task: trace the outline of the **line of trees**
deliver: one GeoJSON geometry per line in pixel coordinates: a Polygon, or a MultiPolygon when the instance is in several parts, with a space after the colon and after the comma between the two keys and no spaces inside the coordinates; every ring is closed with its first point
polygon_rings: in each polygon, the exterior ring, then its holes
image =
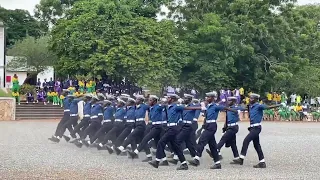
{"type": "MultiPolygon", "coordinates": [[[[74,74],[107,75],[116,79],[125,78],[142,86],[146,86],[157,89],[169,84],[178,84],[195,88],[202,92],[215,89],[243,87],[256,92],[263,92],[272,90],[305,93],[316,95],[320,94],[320,32],[318,23],[320,19],[320,5],[297,6],[293,0],[228,0],[186,0],[181,2],[166,0],[70,0],[63,1],[56,0],[41,0],[35,10],[35,17],[31,17],[37,24],[35,32],[43,32],[48,29],[46,34],[50,39],[47,47],[58,57],[54,64],[56,70],[59,75],[74,74]],[[156,20],[162,5],[166,5],[170,11],[168,18],[160,21],[156,20]]],[[[18,38],[12,38],[8,46],[26,36],[18,38]]],[[[0,11],[0,20],[2,16],[3,7],[0,11]]]]}

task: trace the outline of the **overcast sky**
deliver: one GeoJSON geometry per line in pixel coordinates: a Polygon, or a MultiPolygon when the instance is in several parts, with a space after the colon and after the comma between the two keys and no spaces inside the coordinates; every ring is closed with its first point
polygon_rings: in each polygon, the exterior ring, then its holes
{"type": "MultiPolygon", "coordinates": [[[[0,0],[0,6],[3,7],[7,9],[24,9],[28,10],[31,14],[33,14],[34,6],[40,2],[40,0],[0,0]]],[[[298,0],[298,4],[302,4],[301,5],[305,4],[316,3],[320,3],[320,0],[298,0]]]]}

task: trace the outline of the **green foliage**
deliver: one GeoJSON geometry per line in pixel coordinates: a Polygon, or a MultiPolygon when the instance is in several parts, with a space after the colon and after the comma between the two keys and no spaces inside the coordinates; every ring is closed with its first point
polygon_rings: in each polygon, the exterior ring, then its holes
{"type": "Polygon", "coordinates": [[[100,74],[106,74],[117,79],[125,78],[133,82],[137,82],[140,86],[146,85],[160,88],[165,83],[172,83],[177,82],[177,78],[186,60],[185,56],[187,49],[184,43],[176,38],[174,22],[170,21],[164,21],[158,22],[152,18],[140,16],[141,11],[137,12],[137,5],[142,5],[133,1],[124,1],[95,0],[91,1],[83,1],[74,4],[73,8],[66,13],[66,18],[60,19],[52,31],[52,39],[51,46],[61,59],[56,65],[56,69],[71,74],[81,74],[78,72],[83,72],[93,77],[100,74]]]}
{"type": "Polygon", "coordinates": [[[10,93],[8,93],[4,92],[1,88],[0,91],[0,97],[11,97],[10,93]]]}
{"type": "Polygon", "coordinates": [[[6,65],[8,66],[6,67],[13,69],[18,69],[25,68],[29,73],[33,73],[37,74],[47,69],[48,67],[53,65],[57,59],[57,58],[48,48],[48,43],[50,39],[47,37],[40,37],[39,39],[35,39],[34,37],[27,36],[24,40],[17,42],[13,48],[8,50],[8,55],[16,57],[6,65]]]}
{"type": "Polygon", "coordinates": [[[35,18],[30,15],[28,11],[24,10],[17,9],[15,10],[8,10],[1,7],[0,8],[0,20],[4,21],[4,22],[6,29],[7,34],[6,35],[6,46],[9,47],[13,46],[15,42],[16,42],[23,39],[24,38],[28,35],[35,37],[38,37],[45,33],[47,30],[46,28],[40,25],[40,24],[35,18]]]}
{"type": "Polygon", "coordinates": [[[24,84],[20,86],[20,90],[19,93],[20,95],[24,95],[30,92],[34,94],[36,94],[35,89],[36,89],[35,86],[27,84],[24,84]]]}

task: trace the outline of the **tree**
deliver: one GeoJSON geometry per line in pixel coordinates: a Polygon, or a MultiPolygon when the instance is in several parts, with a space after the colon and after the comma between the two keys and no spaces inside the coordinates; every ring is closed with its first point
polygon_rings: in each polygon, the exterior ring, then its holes
{"type": "Polygon", "coordinates": [[[17,41],[21,40],[27,36],[27,35],[35,37],[39,37],[46,32],[46,28],[40,26],[39,22],[34,19],[29,13],[28,11],[24,10],[17,9],[15,10],[8,10],[1,7],[0,8],[0,20],[4,21],[4,23],[7,29],[6,44],[7,47],[11,47],[17,41]]]}
{"type": "Polygon", "coordinates": [[[164,21],[158,22],[153,18],[141,16],[148,13],[137,12],[137,6],[142,5],[136,1],[121,1],[99,0],[83,1],[74,4],[72,9],[66,12],[65,18],[59,20],[57,24],[52,31],[52,39],[51,46],[60,58],[57,64],[56,69],[65,73],[73,74],[90,73],[94,75],[105,74],[116,79],[121,79],[125,78],[131,82],[135,82],[141,86],[146,85],[160,88],[165,82],[170,83],[176,82],[182,68],[187,59],[185,56],[187,49],[183,41],[179,41],[175,33],[175,27],[173,21],[164,21]]]}
{"type": "Polygon", "coordinates": [[[13,56],[14,56],[14,59],[12,60],[7,64],[8,68],[15,69],[26,68],[28,71],[29,75],[26,80],[27,82],[28,78],[30,78],[35,76],[39,73],[44,71],[49,67],[47,66],[52,66],[56,62],[57,58],[48,48],[48,43],[50,39],[49,38],[45,36],[41,37],[37,39],[33,37],[29,36],[23,40],[16,43],[13,48],[8,50],[8,55],[13,56]]]}

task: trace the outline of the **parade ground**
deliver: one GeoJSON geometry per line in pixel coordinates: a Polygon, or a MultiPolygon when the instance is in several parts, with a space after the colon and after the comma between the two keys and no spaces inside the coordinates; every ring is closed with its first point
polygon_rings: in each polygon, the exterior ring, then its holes
{"type": "MultiPolygon", "coordinates": [[[[12,121],[10,122],[0,122],[0,179],[102,179],[112,179],[119,180],[127,179],[134,180],[153,179],[158,180],[175,179],[179,180],[232,179],[310,179],[320,179],[319,166],[320,168],[320,123],[310,123],[306,122],[302,123],[280,122],[263,122],[263,128],[260,137],[262,148],[264,152],[267,165],[267,169],[254,169],[252,166],[258,162],[257,155],[251,143],[243,166],[229,164],[233,157],[230,149],[223,148],[222,153],[224,157],[221,170],[210,170],[209,167],[212,162],[208,155],[204,151],[200,167],[195,167],[189,166],[189,171],[175,171],[176,166],[172,165],[168,167],[160,167],[156,169],[147,164],[140,161],[145,157],[144,152],[140,153],[140,159],[134,160],[114,155],[109,155],[107,151],[98,151],[97,149],[84,147],[80,149],[73,145],[62,140],[59,144],[55,144],[47,140],[53,133],[58,122],[56,121],[12,121]]],[[[248,131],[247,128],[248,122],[241,122],[237,140],[239,152],[241,149],[243,140],[248,131]]],[[[216,135],[218,141],[221,136],[221,128],[223,124],[219,122],[219,130],[216,135]]],[[[189,154],[186,159],[190,159],[189,154]]]]}

